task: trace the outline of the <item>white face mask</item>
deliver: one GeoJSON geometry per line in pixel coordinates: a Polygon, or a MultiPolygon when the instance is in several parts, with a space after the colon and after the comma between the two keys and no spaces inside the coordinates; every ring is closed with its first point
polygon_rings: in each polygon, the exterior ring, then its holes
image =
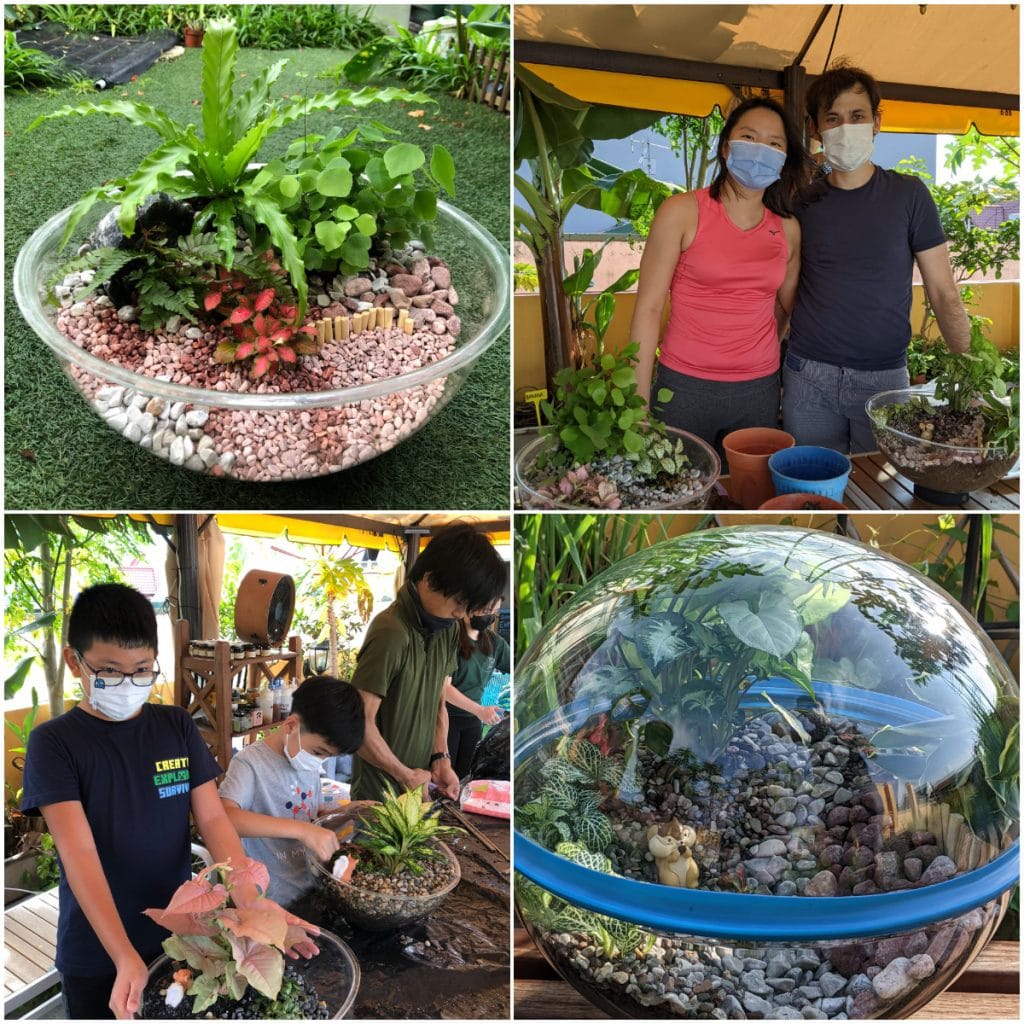
{"type": "Polygon", "coordinates": [[[297,724],[296,734],[299,741],[299,750],[296,755],[292,755],[289,750],[289,741],[286,737],[284,748],[284,753],[291,767],[297,771],[314,771],[319,773],[322,768],[323,761],[311,753],[303,749],[301,745],[301,725],[297,724]]]}
{"type": "Polygon", "coordinates": [[[139,671],[132,674],[132,678],[150,677],[149,686],[138,686],[122,673],[115,671],[98,674],[87,665],[81,654],[75,652],[84,677],[89,680],[90,686],[87,700],[94,710],[115,721],[124,721],[135,716],[148,701],[159,670],[157,665],[151,672],[139,671]],[[109,680],[111,685],[104,685],[109,680]]]}
{"type": "Polygon", "coordinates": [[[98,687],[96,676],[90,673],[90,694],[88,700],[94,710],[115,721],[123,721],[133,717],[147,703],[153,687],[141,687],[125,682],[115,687],[98,687]]]}
{"type": "Polygon", "coordinates": [[[874,132],[874,122],[855,124],[845,124],[821,131],[821,138],[826,160],[835,169],[848,172],[856,169],[870,159],[873,150],[874,132]]]}

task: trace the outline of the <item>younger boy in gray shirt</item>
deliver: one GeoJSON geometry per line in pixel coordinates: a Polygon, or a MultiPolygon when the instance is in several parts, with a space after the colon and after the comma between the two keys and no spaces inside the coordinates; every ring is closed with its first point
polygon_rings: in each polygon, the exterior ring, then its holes
{"type": "Polygon", "coordinates": [[[294,692],[291,714],[263,740],[243,748],[232,759],[219,793],[225,811],[241,837],[247,855],[264,863],[270,872],[269,898],[287,906],[311,890],[314,883],[305,865],[304,847],[325,861],[340,847],[336,834],[312,823],[319,812],[321,760],[356,751],[363,742],[364,718],[361,698],[352,686],[331,676],[319,676],[306,679],[294,692]]]}

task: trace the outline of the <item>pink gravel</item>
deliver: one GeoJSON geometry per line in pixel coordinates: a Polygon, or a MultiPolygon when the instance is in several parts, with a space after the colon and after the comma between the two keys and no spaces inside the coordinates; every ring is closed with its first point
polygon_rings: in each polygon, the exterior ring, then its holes
{"type": "MultiPolygon", "coordinates": [[[[137,323],[121,323],[112,307],[98,308],[90,298],[85,316],[72,317],[67,308],[57,312],[57,329],[86,351],[141,375],[170,378],[173,382],[216,391],[263,394],[325,391],[394,377],[408,370],[436,362],[455,350],[452,336],[436,333],[432,322],[426,322],[410,336],[396,329],[364,331],[344,342],[327,342],[318,356],[302,357],[297,368],[254,382],[240,364],[217,365],[211,356],[220,338],[231,334],[207,329],[199,339],[188,339],[184,333],[194,325],[183,322],[177,333],[146,334],[137,323]]],[[[288,411],[231,410],[216,405],[216,395],[211,393],[205,433],[214,440],[217,453],[232,452],[236,460],[228,475],[247,480],[267,482],[313,476],[352,467],[389,449],[420,427],[455,389],[446,390],[447,376],[426,384],[348,406],[288,411]]],[[[74,365],[69,371],[89,399],[108,382],[74,365]]],[[[219,476],[225,470],[215,465],[210,471],[219,476]]]]}

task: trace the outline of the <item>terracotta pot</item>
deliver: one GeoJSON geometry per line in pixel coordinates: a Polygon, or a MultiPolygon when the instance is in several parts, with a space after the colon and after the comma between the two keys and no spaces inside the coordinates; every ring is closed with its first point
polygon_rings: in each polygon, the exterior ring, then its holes
{"type": "Polygon", "coordinates": [[[186,27],[183,31],[184,39],[184,44],[186,48],[199,48],[202,46],[205,30],[201,28],[198,29],[186,27]]]}
{"type": "Polygon", "coordinates": [[[763,510],[813,511],[803,507],[807,504],[814,504],[815,508],[821,511],[848,511],[848,506],[825,496],[811,493],[789,493],[771,498],[758,507],[763,510]]]}
{"type": "Polygon", "coordinates": [[[729,477],[728,486],[730,497],[744,509],[755,509],[775,494],[768,463],[769,457],[776,452],[793,446],[796,442],[793,436],[781,430],[769,428],[754,427],[736,430],[725,436],[722,443],[727,456],[729,477]]]}

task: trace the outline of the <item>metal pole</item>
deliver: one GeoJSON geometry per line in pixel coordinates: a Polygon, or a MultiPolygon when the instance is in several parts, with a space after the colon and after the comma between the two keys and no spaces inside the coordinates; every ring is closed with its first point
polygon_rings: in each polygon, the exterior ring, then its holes
{"type": "Polygon", "coordinates": [[[202,628],[199,589],[198,562],[198,524],[196,515],[175,515],[174,520],[175,527],[179,586],[178,590],[179,616],[189,622],[189,635],[193,638],[202,638],[202,628]]]}

